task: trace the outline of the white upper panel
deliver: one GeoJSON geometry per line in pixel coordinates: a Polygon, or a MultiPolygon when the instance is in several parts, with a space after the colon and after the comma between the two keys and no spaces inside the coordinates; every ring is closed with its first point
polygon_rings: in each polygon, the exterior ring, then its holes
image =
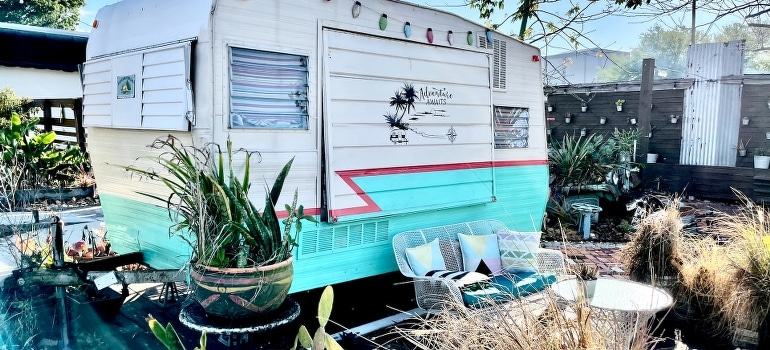
{"type": "Polygon", "coordinates": [[[95,18],[99,25],[91,30],[86,52],[86,59],[90,60],[96,57],[149,46],[156,44],[163,44],[201,36],[209,28],[212,0],[166,0],[162,1],[142,0],[124,0],[115,4],[104,7],[99,10],[95,18]]]}

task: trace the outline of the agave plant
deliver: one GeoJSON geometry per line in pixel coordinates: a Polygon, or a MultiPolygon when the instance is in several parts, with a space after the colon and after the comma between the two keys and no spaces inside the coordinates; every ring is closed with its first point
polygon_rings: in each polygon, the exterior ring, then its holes
{"type": "Polygon", "coordinates": [[[555,178],[557,186],[573,185],[577,186],[591,184],[602,183],[606,174],[614,165],[606,161],[600,151],[604,142],[604,138],[600,135],[592,134],[586,137],[573,137],[566,134],[561,142],[555,142],[553,147],[549,152],[549,168],[551,173],[555,178]]]}
{"type": "Polygon", "coordinates": [[[287,260],[297,243],[296,238],[302,228],[302,220],[317,222],[312,216],[305,215],[303,205],[297,206],[297,190],[291,205],[284,206],[289,216],[282,221],[278,218],[275,207],[294,158],[283,167],[272,187],[266,189],[265,207],[260,212],[248,197],[250,186],[250,163],[253,152],[238,150],[245,153],[243,176],[239,178],[234,174],[232,141],[228,138],[226,153],[216,144],[210,143],[203,147],[185,146],[177,137],[170,136],[155,140],[150,147],[165,151],[158,157],[152,158],[165,172],[142,169],[132,166],[123,167],[128,171],[157,180],[167,186],[171,193],[167,198],[144,192],[138,193],[166,203],[170,218],[176,223],[170,228],[172,233],[189,233],[190,236],[181,235],[193,248],[193,260],[199,264],[216,267],[239,267],[267,265],[287,260]],[[294,236],[290,235],[293,227],[295,228],[294,236]]]}

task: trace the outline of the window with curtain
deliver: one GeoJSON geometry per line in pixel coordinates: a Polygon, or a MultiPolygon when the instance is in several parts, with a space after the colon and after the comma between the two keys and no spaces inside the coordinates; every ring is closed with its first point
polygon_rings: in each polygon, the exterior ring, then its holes
{"type": "Polygon", "coordinates": [[[231,48],[230,63],[230,128],[287,129],[308,129],[308,76],[307,57],[296,55],[239,48],[231,48]]]}

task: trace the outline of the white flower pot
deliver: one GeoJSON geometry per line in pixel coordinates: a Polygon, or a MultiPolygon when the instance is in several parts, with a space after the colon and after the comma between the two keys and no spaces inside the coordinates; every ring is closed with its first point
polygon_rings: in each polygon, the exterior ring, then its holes
{"type": "Polygon", "coordinates": [[[618,106],[616,105],[617,112],[618,110],[619,112],[622,111],[623,108],[622,105],[618,106]]]}
{"type": "Polygon", "coordinates": [[[587,110],[587,106],[581,106],[581,110],[582,112],[586,112],[587,110]]]}
{"type": "Polygon", "coordinates": [[[740,149],[739,152],[739,154],[741,157],[745,157],[746,156],[746,152],[748,152],[744,149],[740,149]]]}
{"type": "Polygon", "coordinates": [[[602,125],[606,123],[606,117],[600,117],[600,124],[602,124],[602,125]]]}
{"type": "Polygon", "coordinates": [[[658,154],[651,153],[647,153],[647,163],[657,163],[658,158],[658,154]]]}
{"type": "Polygon", "coordinates": [[[553,107],[549,105],[547,108],[548,112],[552,112],[553,111],[553,107]]]}
{"type": "Polygon", "coordinates": [[[621,151],[619,154],[619,159],[620,163],[626,163],[630,162],[630,157],[631,159],[630,153],[626,151],[621,151]]]}
{"type": "Polygon", "coordinates": [[[594,297],[596,288],[597,280],[578,280],[578,285],[583,288],[583,294],[588,301],[594,297]]]}
{"type": "Polygon", "coordinates": [[[754,159],[754,168],[761,169],[768,169],[770,166],[770,156],[756,156],[755,154],[754,159]]]}

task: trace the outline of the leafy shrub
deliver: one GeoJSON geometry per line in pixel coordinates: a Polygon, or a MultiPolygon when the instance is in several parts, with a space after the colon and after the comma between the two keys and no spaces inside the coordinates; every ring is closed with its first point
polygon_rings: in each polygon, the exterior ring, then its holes
{"type": "Polygon", "coordinates": [[[604,181],[605,176],[613,167],[611,147],[606,147],[603,135],[592,134],[586,137],[573,137],[566,134],[561,142],[555,142],[549,153],[549,171],[555,178],[555,186],[573,185],[577,186],[600,183],[604,181]]]}

